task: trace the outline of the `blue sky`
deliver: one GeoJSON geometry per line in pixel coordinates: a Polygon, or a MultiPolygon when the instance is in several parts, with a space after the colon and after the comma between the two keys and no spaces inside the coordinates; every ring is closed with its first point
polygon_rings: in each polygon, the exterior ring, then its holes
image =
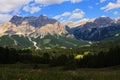
{"type": "Polygon", "coordinates": [[[88,19],[95,18],[102,16],[107,16],[112,18],[116,18],[120,17],[120,0],[0,0],[0,23],[3,23],[9,21],[9,20],[13,15],[26,16],[38,16],[42,14],[48,16],[49,18],[53,18],[58,20],[59,21],[63,23],[70,22],[72,21],[73,22],[79,21],[84,19],[88,19]]]}

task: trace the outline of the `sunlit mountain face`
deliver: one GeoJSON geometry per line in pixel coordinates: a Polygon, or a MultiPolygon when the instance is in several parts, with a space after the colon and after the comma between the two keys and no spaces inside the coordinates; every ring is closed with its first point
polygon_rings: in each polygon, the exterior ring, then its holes
{"type": "Polygon", "coordinates": [[[95,42],[99,41],[110,40],[119,39],[120,37],[120,0],[10,0],[12,1],[5,0],[1,0],[0,3],[0,46],[7,46],[17,48],[30,47],[36,49],[43,49],[48,48],[50,49],[55,47],[66,48],[73,48],[87,46],[91,46],[91,42],[95,42]]]}

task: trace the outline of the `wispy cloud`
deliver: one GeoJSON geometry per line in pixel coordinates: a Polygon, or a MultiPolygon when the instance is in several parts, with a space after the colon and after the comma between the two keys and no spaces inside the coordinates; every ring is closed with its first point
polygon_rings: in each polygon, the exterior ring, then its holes
{"type": "Polygon", "coordinates": [[[83,1],[84,0],[69,0],[73,3],[75,3],[83,1]]]}
{"type": "Polygon", "coordinates": [[[79,20],[84,17],[85,13],[85,12],[80,9],[76,8],[78,9],[76,9],[71,12],[65,12],[62,14],[54,16],[53,18],[57,19],[64,23],[64,21],[69,22],[69,21],[73,21],[77,19],[79,20]]]}
{"type": "Polygon", "coordinates": [[[72,13],[70,12],[64,12],[63,14],[57,15],[52,18],[56,19],[60,19],[61,18],[70,16],[72,13]]]}
{"type": "Polygon", "coordinates": [[[38,6],[32,6],[26,5],[28,6],[24,6],[23,9],[23,10],[32,14],[33,14],[40,11],[42,9],[38,6]]]}
{"type": "Polygon", "coordinates": [[[110,10],[120,8],[120,0],[116,0],[118,1],[115,3],[110,2],[105,6],[100,9],[102,10],[109,11],[110,10]]]}
{"type": "Polygon", "coordinates": [[[80,19],[84,17],[85,13],[86,12],[84,12],[80,9],[75,9],[72,13],[72,14],[69,19],[71,20],[74,19],[80,19]]]}
{"type": "Polygon", "coordinates": [[[69,1],[70,2],[75,3],[83,1],[84,0],[35,0],[35,2],[43,5],[48,5],[57,4],[61,4],[61,3],[69,1]]]}
{"type": "Polygon", "coordinates": [[[10,1],[6,0],[0,0],[0,13],[4,13],[13,12],[11,11],[15,12],[19,10],[23,5],[27,4],[32,0],[8,0],[10,1]]]}
{"type": "Polygon", "coordinates": [[[101,3],[105,2],[107,0],[100,0],[101,3]]]}

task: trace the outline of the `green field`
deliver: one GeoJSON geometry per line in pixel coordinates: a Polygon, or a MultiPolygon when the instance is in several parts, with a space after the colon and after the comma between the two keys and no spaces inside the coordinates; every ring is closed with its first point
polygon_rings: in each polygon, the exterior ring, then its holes
{"type": "Polygon", "coordinates": [[[98,68],[100,69],[91,68],[93,69],[89,68],[81,68],[76,70],[70,71],[71,70],[67,71],[62,69],[62,67],[50,67],[47,65],[42,65],[38,64],[36,69],[34,69],[35,65],[31,64],[7,64],[5,65],[0,65],[0,80],[120,80],[120,66],[111,67],[107,68],[98,68]]]}

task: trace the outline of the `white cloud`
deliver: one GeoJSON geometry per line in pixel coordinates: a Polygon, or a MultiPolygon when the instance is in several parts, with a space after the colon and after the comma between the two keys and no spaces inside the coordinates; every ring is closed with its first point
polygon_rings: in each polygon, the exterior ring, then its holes
{"type": "Polygon", "coordinates": [[[15,12],[19,10],[23,5],[27,4],[32,0],[0,0],[0,12],[3,13],[7,13],[13,11],[15,12]]]}
{"type": "Polygon", "coordinates": [[[76,9],[71,12],[65,12],[62,14],[58,15],[52,18],[60,20],[62,22],[67,21],[65,22],[74,21],[76,19],[80,20],[80,19],[84,17],[85,13],[86,12],[84,12],[80,9],[76,8],[78,9],[76,9]]]}
{"type": "Polygon", "coordinates": [[[62,15],[57,15],[52,18],[56,19],[59,19],[61,16],[62,15]]]}
{"type": "Polygon", "coordinates": [[[41,4],[46,5],[59,4],[60,4],[67,1],[74,3],[80,2],[84,0],[35,0],[35,2],[41,4]]]}
{"type": "Polygon", "coordinates": [[[118,8],[120,8],[120,0],[116,0],[118,1],[115,3],[110,2],[105,6],[101,8],[101,9],[106,11],[118,8]]]}
{"type": "Polygon", "coordinates": [[[73,3],[84,1],[82,0],[71,0],[72,4],[73,3]]]}
{"type": "Polygon", "coordinates": [[[70,12],[66,12],[61,15],[63,16],[70,16],[72,14],[70,12]]]}
{"type": "Polygon", "coordinates": [[[103,15],[100,17],[108,17],[104,15],[103,15]]]}
{"type": "Polygon", "coordinates": [[[41,10],[41,8],[37,6],[25,6],[23,9],[24,11],[29,12],[32,14],[37,12],[41,10]]]}
{"type": "Polygon", "coordinates": [[[41,8],[37,7],[33,7],[32,6],[31,11],[32,14],[37,12],[41,10],[41,8]]]}
{"type": "Polygon", "coordinates": [[[29,2],[33,1],[31,0],[0,0],[0,23],[3,23],[9,21],[9,20],[12,16],[13,15],[21,13],[20,12],[19,10],[25,5],[30,3],[29,2]],[[12,13],[12,15],[8,14],[11,13],[12,13]]]}
{"type": "Polygon", "coordinates": [[[63,17],[66,17],[71,15],[71,13],[69,12],[64,12],[63,14],[55,16],[55,17],[52,18],[56,19],[60,19],[58,18],[62,19],[61,18],[63,19],[63,17]]]}
{"type": "Polygon", "coordinates": [[[65,1],[68,1],[66,0],[35,0],[35,2],[41,4],[46,5],[59,4],[65,1]]]}
{"type": "MultiPolygon", "coordinates": [[[[38,3],[42,5],[47,5],[58,4],[68,1],[74,3],[83,1],[81,0],[0,0],[0,13],[6,13],[13,12],[13,13],[17,12],[15,13],[19,12],[20,9],[24,7],[23,6],[27,5],[31,5],[29,3],[33,1],[34,1],[35,4],[38,3]]],[[[34,7],[36,6],[30,8],[32,8],[31,11],[32,9],[31,13],[34,13],[40,10],[40,7],[34,7]]],[[[24,10],[29,11],[27,9],[24,10]]]]}
{"type": "Polygon", "coordinates": [[[101,3],[105,2],[107,0],[100,0],[101,3]]]}
{"type": "Polygon", "coordinates": [[[72,19],[78,19],[83,18],[85,13],[81,10],[79,9],[75,9],[72,13],[72,14],[69,19],[71,20],[72,19]]]}
{"type": "Polygon", "coordinates": [[[6,22],[10,20],[12,16],[8,14],[0,14],[0,24],[6,22]]]}

